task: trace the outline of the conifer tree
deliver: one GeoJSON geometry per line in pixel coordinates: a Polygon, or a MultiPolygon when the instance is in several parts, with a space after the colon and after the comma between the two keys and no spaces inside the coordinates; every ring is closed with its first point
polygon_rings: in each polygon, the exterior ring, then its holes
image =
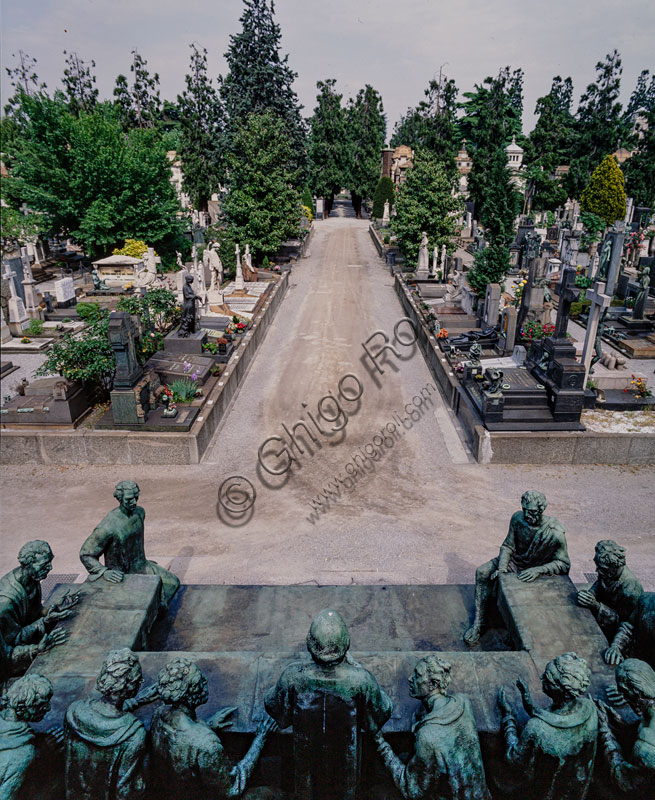
{"type": "Polygon", "coordinates": [[[607,155],[594,171],[587,186],[582,193],[580,200],[581,210],[597,214],[608,226],[618,220],[624,219],[626,211],[626,195],[624,187],[624,176],[615,159],[612,155],[607,155]]]}
{"type": "Polygon", "coordinates": [[[115,103],[120,112],[124,127],[127,129],[136,127],[141,128],[155,127],[161,113],[161,103],[159,91],[159,75],[155,72],[152,76],[147,68],[147,62],[135,48],[132,52],[133,59],[130,68],[132,76],[131,85],[127,77],[121,74],[117,77],[114,91],[115,103]]]}
{"type": "Polygon", "coordinates": [[[410,265],[416,262],[423,230],[428,233],[429,248],[446,246],[449,253],[453,253],[456,222],[462,208],[461,200],[453,194],[453,180],[439,158],[429,150],[417,150],[415,154],[413,167],[408,170],[405,183],[400,188],[396,202],[396,215],[393,228],[398,238],[400,247],[410,265]]]}
{"type": "Polygon", "coordinates": [[[288,65],[288,55],[280,57],[281,30],[274,18],[274,4],[272,0],[244,0],[245,9],[240,19],[242,30],[237,34],[231,36],[228,50],[225,54],[228,70],[225,77],[219,75],[219,90],[225,113],[225,147],[228,152],[232,149],[234,136],[248,114],[254,113],[259,115],[268,110],[274,112],[284,123],[285,131],[291,142],[296,165],[304,172],[306,159],[306,130],[301,114],[302,107],[293,88],[293,83],[297,75],[288,65]]]}
{"type": "Polygon", "coordinates": [[[336,92],[334,78],[316,82],[318,87],[317,104],[310,122],[309,147],[309,179],[311,188],[315,195],[325,198],[325,209],[328,216],[332,206],[334,195],[339,192],[344,183],[347,152],[346,124],[344,110],[341,104],[342,95],[336,92]]]}
{"type": "Polygon", "coordinates": [[[367,84],[364,89],[360,90],[355,99],[350,99],[346,111],[346,117],[348,141],[347,170],[347,186],[351,193],[353,205],[357,216],[360,217],[362,201],[371,199],[379,179],[381,151],[384,145],[386,130],[386,119],[380,94],[371,86],[367,84]]]}
{"type": "Polygon", "coordinates": [[[378,219],[383,217],[385,202],[389,202],[390,210],[393,205],[395,198],[395,192],[392,180],[387,176],[382,176],[379,181],[373,197],[372,218],[378,219]]]}
{"type": "Polygon", "coordinates": [[[644,115],[644,124],[638,128],[638,139],[636,151],[630,159],[625,164],[626,187],[629,195],[633,197],[635,204],[655,209],[655,107],[644,115]]]}
{"type": "Polygon", "coordinates": [[[186,89],[178,99],[178,107],[180,128],[179,143],[179,153],[181,157],[184,187],[196,208],[206,210],[211,195],[219,190],[221,153],[220,144],[222,121],[222,110],[217,90],[212,86],[207,74],[207,51],[191,44],[190,72],[185,77],[186,89]]]}
{"type": "Polygon", "coordinates": [[[69,111],[77,115],[82,111],[88,113],[96,106],[98,95],[98,90],[95,86],[96,78],[90,71],[96,67],[95,61],[86,62],[81,59],[76,52],[62,51],[66,58],[63,81],[64,93],[68,100],[69,111]]]}

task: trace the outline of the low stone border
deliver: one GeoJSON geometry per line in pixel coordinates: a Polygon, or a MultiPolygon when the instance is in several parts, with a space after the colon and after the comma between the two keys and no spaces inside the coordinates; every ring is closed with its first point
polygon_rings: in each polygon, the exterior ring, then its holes
{"type": "Polygon", "coordinates": [[[0,438],[0,462],[4,464],[194,464],[199,463],[260,344],[263,340],[288,287],[288,273],[283,273],[268,296],[252,324],[205,403],[199,416],[188,433],[97,430],[83,428],[59,430],[32,428],[28,430],[3,429],[0,438]]]}
{"type": "Polygon", "coordinates": [[[477,411],[464,391],[432,334],[427,327],[413,297],[400,277],[395,277],[395,288],[406,316],[413,321],[418,334],[418,344],[432,375],[441,388],[447,403],[456,413],[467,435],[473,454],[479,463],[510,464],[585,464],[632,465],[655,464],[655,434],[556,431],[542,432],[520,431],[514,432],[502,431],[490,432],[485,428],[477,411]]]}

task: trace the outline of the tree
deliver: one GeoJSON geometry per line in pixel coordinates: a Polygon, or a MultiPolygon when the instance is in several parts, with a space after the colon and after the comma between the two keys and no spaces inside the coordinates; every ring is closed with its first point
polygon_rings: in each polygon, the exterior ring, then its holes
{"type": "Polygon", "coordinates": [[[431,151],[442,160],[447,169],[454,174],[456,168],[455,162],[460,140],[456,116],[458,107],[457,100],[458,91],[454,81],[444,76],[440,69],[439,80],[432,79],[424,93],[426,99],[421,101],[416,108],[410,108],[405,116],[396,124],[390,144],[394,147],[405,144],[415,149],[426,149],[431,151]]]}
{"type": "Polygon", "coordinates": [[[615,49],[604,61],[596,64],[597,77],[596,82],[588,85],[585,93],[581,96],[576,117],[577,138],[571,168],[567,177],[567,187],[571,196],[579,197],[594,167],[606,156],[616,151],[622,142],[627,142],[630,136],[630,127],[622,114],[622,106],[619,100],[622,67],[619,53],[615,49]]]}
{"type": "Polygon", "coordinates": [[[624,187],[624,176],[615,159],[612,155],[607,155],[594,171],[588,184],[582,193],[580,200],[581,210],[594,213],[604,220],[607,225],[611,225],[617,220],[624,220],[626,212],[626,195],[624,187]]]}
{"type": "Polygon", "coordinates": [[[346,115],[348,143],[347,164],[347,186],[351,193],[354,208],[357,216],[361,218],[361,208],[362,200],[368,200],[372,197],[379,178],[381,151],[384,145],[386,132],[386,119],[380,94],[371,86],[367,84],[364,89],[360,90],[355,99],[349,99],[346,115]]]}
{"type": "Polygon", "coordinates": [[[268,110],[273,111],[284,122],[285,134],[292,143],[293,157],[300,181],[305,166],[306,154],[306,132],[301,113],[302,107],[293,88],[293,83],[297,75],[288,65],[288,55],[280,57],[281,29],[274,19],[274,2],[267,0],[244,0],[245,9],[240,19],[242,29],[238,34],[230,36],[230,46],[225,55],[229,71],[225,77],[219,75],[219,91],[224,107],[226,121],[225,138],[225,150],[232,150],[234,137],[249,113],[261,114],[268,110]]]}
{"type": "Polygon", "coordinates": [[[474,257],[474,265],[466,274],[467,281],[478,296],[485,296],[487,285],[491,283],[502,283],[510,267],[509,256],[509,250],[507,246],[496,242],[491,242],[482,250],[477,251],[474,257]]]}
{"type": "Polygon", "coordinates": [[[34,241],[45,228],[44,218],[41,214],[33,213],[25,214],[19,210],[4,204],[0,207],[0,225],[1,229],[0,252],[3,257],[9,252],[28,241],[34,241]]]}
{"type": "Polygon", "coordinates": [[[141,128],[155,127],[161,114],[161,104],[159,92],[159,77],[157,73],[151,75],[147,68],[147,62],[135,48],[132,52],[133,59],[130,69],[132,76],[132,85],[127,77],[121,74],[117,77],[114,90],[115,104],[119,109],[125,129],[136,127],[141,128]]]}
{"type": "Polygon", "coordinates": [[[625,164],[626,187],[629,195],[633,197],[635,204],[655,209],[655,108],[644,115],[645,123],[639,130],[640,137],[638,141],[636,151],[630,159],[625,164]]]}
{"type": "Polygon", "coordinates": [[[625,120],[631,125],[634,125],[639,114],[648,114],[655,110],[655,73],[651,76],[649,70],[643,70],[639,75],[635,89],[634,89],[624,115],[625,120]]]}
{"type": "Polygon", "coordinates": [[[385,202],[389,201],[389,208],[393,206],[395,198],[394,184],[388,176],[382,176],[379,181],[374,194],[373,199],[372,218],[377,219],[383,217],[385,202]]]}
{"type": "Polygon", "coordinates": [[[206,210],[209,199],[219,188],[221,153],[220,141],[222,124],[222,110],[218,94],[207,77],[207,49],[200,50],[192,43],[190,71],[186,76],[186,89],[178,99],[180,128],[179,151],[182,163],[183,185],[196,208],[206,210]]]}
{"type": "Polygon", "coordinates": [[[302,211],[300,193],[296,187],[298,180],[293,139],[287,134],[285,122],[269,110],[261,114],[249,114],[234,136],[231,150],[227,155],[228,192],[221,207],[227,234],[222,237],[222,256],[227,265],[234,259],[233,243],[249,244],[255,262],[260,263],[263,256],[274,256],[283,242],[298,233],[302,211]]]}
{"type": "Polygon", "coordinates": [[[554,76],[549,94],[537,100],[535,111],[539,116],[536,126],[525,143],[524,160],[527,180],[526,195],[532,198],[532,203],[536,208],[544,210],[553,210],[567,200],[567,193],[560,180],[554,177],[556,166],[570,163],[575,140],[575,120],[570,110],[572,99],[573,85],[570,77],[563,80],[560,76],[554,76]]]}
{"type": "Polygon", "coordinates": [[[309,145],[309,180],[311,188],[316,196],[325,198],[327,215],[329,215],[333,202],[334,195],[339,192],[344,182],[347,153],[347,143],[345,114],[341,103],[342,95],[336,92],[334,78],[316,82],[318,87],[317,104],[310,122],[309,145]]]}
{"type": "Polygon", "coordinates": [[[64,93],[68,101],[68,105],[70,112],[78,115],[82,111],[89,112],[96,106],[98,95],[98,90],[95,86],[96,78],[90,71],[95,68],[95,61],[90,61],[90,66],[80,58],[76,52],[67,53],[67,51],[63,51],[63,55],[67,56],[63,79],[64,93]]]}
{"type": "Polygon", "coordinates": [[[396,202],[396,215],[393,226],[401,249],[408,263],[416,263],[423,230],[427,233],[430,247],[440,248],[445,244],[449,253],[454,251],[453,238],[455,234],[457,218],[463,209],[460,199],[453,194],[453,182],[441,161],[430,150],[417,150],[415,154],[413,167],[408,170],[405,183],[400,188],[396,202]]]}
{"type": "Polygon", "coordinates": [[[174,247],[181,233],[181,224],[177,217],[179,206],[170,178],[170,169],[164,145],[158,132],[152,129],[137,129],[124,133],[116,111],[110,104],[101,104],[91,113],[82,112],[78,118],[70,113],[62,95],[51,98],[44,94],[33,96],[23,94],[21,98],[21,134],[12,145],[13,170],[6,182],[11,197],[26,202],[29,208],[42,213],[47,222],[47,231],[53,234],[69,236],[81,244],[90,255],[101,255],[128,238],[142,239],[158,247],[161,252],[174,247]]]}

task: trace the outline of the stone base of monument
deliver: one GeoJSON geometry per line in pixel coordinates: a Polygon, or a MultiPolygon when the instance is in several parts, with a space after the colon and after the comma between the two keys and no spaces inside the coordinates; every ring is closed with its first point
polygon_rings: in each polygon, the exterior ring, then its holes
{"type": "Polygon", "coordinates": [[[168,351],[158,351],[144,364],[144,369],[153,369],[159,376],[163,384],[168,384],[177,379],[190,378],[190,374],[195,374],[198,386],[203,386],[210,377],[214,361],[210,354],[205,352],[201,355],[193,355],[185,353],[179,354],[168,351]],[[191,366],[186,368],[185,363],[191,366]]]}
{"type": "Polygon", "coordinates": [[[99,430],[105,430],[116,429],[132,431],[163,432],[188,432],[191,428],[201,410],[199,406],[177,404],[178,414],[174,417],[167,417],[163,415],[164,407],[160,406],[150,411],[145,423],[125,423],[119,424],[115,422],[111,408],[102,416],[95,426],[99,430]]]}
{"type": "Polygon", "coordinates": [[[64,426],[76,426],[93,409],[94,401],[87,388],[80,381],[69,381],[59,376],[39,379],[35,380],[26,387],[24,395],[18,395],[7,402],[0,410],[0,419],[3,425],[64,426]]]}
{"type": "Polygon", "coordinates": [[[193,333],[186,337],[181,336],[178,329],[168,334],[164,340],[164,348],[167,353],[184,354],[192,354],[203,355],[202,345],[207,341],[207,334],[200,330],[193,333]]]}
{"type": "Polygon", "coordinates": [[[0,378],[5,378],[13,372],[19,369],[19,367],[15,365],[10,361],[0,361],[0,378]]]}
{"type": "MultiPolygon", "coordinates": [[[[51,711],[35,728],[41,732],[61,723],[67,706],[75,700],[93,695],[98,671],[108,649],[130,647],[138,652],[146,688],[154,682],[161,667],[176,655],[196,661],[209,682],[209,701],[198,710],[202,720],[224,706],[237,706],[232,727],[219,733],[226,749],[234,758],[243,756],[262,717],[264,695],[291,661],[308,660],[305,642],[309,620],[322,608],[337,608],[350,628],[352,657],[372,672],[394,702],[393,714],[383,730],[397,753],[411,750],[413,716],[420,704],[409,696],[407,680],[418,660],[435,652],[452,665],[452,691],[466,693],[471,700],[481,743],[488,782],[495,800],[505,800],[510,796],[497,788],[506,773],[496,693],[504,684],[521,726],[527,721],[516,687],[517,677],[526,680],[538,705],[548,706],[540,690],[540,676],[547,661],[570,650],[585,658],[592,671],[591,694],[603,696],[605,687],[614,683],[613,672],[601,659],[607,642],[589,611],[575,605],[576,588],[567,576],[544,577],[524,584],[513,574],[499,577],[499,609],[507,627],[485,632],[478,646],[469,650],[461,639],[472,618],[473,586],[182,586],[170,606],[167,616],[156,621],[159,581],[155,576],[127,575],[121,584],[86,581],[76,615],[60,624],[70,632],[69,642],[37,658],[29,671],[47,675],[55,685],[51,711]]],[[[292,787],[292,738],[289,729],[273,734],[248,785],[290,791],[292,787]]],[[[363,796],[371,800],[399,799],[373,748],[366,744],[363,754],[363,796]]],[[[41,772],[43,792],[36,800],[61,796],[62,765],[61,758],[52,758],[41,772]]],[[[158,702],[139,709],[136,713],[148,726],[158,702]]],[[[58,586],[53,597],[58,598],[66,587],[58,586]]]]}
{"type": "Polygon", "coordinates": [[[655,330],[655,322],[645,319],[634,319],[630,316],[626,315],[619,315],[618,320],[621,324],[621,326],[631,333],[647,334],[655,330]]]}

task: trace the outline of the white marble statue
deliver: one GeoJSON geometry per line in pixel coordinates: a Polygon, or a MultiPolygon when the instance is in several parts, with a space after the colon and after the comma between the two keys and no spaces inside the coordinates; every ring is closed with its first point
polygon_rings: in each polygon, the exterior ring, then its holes
{"type": "Polygon", "coordinates": [[[390,208],[389,201],[385,200],[383,213],[383,217],[382,219],[383,223],[388,223],[390,219],[390,208]]]}
{"type": "Polygon", "coordinates": [[[456,301],[461,299],[463,293],[464,273],[455,269],[451,277],[451,281],[449,285],[444,299],[445,303],[450,304],[454,303],[456,301]]]}
{"type": "Polygon", "coordinates": [[[205,259],[210,272],[211,280],[210,287],[210,291],[219,290],[223,280],[223,266],[219,255],[217,242],[213,242],[203,253],[203,261],[205,264],[205,259]]]}
{"type": "Polygon", "coordinates": [[[429,269],[428,239],[427,233],[423,232],[419,251],[417,268],[417,272],[422,272],[427,273],[429,269]]]}
{"type": "Polygon", "coordinates": [[[430,277],[436,275],[437,265],[438,253],[438,249],[436,245],[433,249],[432,261],[429,273],[430,277]]]}

